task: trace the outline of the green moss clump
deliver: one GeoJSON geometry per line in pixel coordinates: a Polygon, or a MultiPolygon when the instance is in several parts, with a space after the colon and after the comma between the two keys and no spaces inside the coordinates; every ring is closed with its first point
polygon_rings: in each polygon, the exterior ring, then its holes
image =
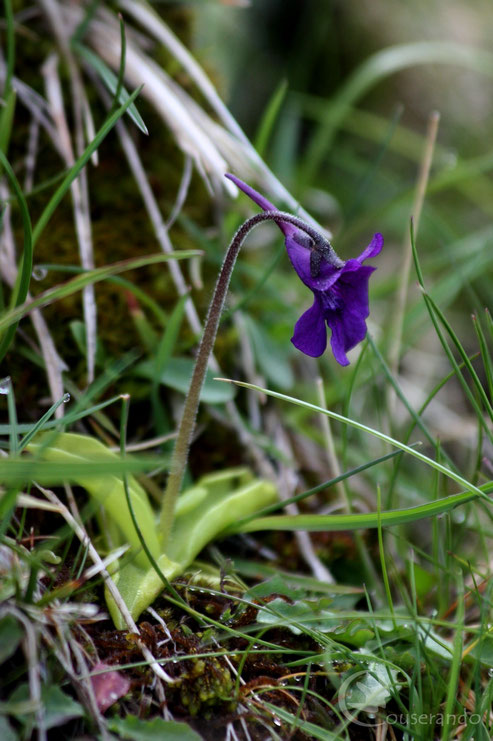
{"type": "Polygon", "coordinates": [[[233,686],[233,681],[229,669],[221,664],[217,658],[213,657],[209,659],[192,659],[190,662],[191,668],[181,675],[179,685],[181,703],[192,716],[202,715],[207,717],[207,712],[220,705],[226,703],[228,712],[234,710],[236,703],[230,696],[233,686]]]}

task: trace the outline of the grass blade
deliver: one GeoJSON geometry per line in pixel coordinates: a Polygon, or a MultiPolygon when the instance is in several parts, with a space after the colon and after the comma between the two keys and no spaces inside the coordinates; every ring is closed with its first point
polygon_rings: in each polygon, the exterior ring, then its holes
{"type": "MultiPolygon", "coordinates": [[[[431,445],[435,445],[435,441],[421,417],[421,414],[413,409],[399,385],[394,375],[379,350],[370,334],[367,335],[368,342],[374,354],[378,360],[387,379],[391,385],[397,397],[399,398],[414,421],[413,429],[416,425],[425,436],[427,440],[431,445]]],[[[452,463],[449,459],[449,464],[452,465],[452,463]]]]}
{"type": "MultiPolygon", "coordinates": [[[[46,429],[46,424],[61,404],[65,403],[70,400],[70,396],[67,392],[63,397],[53,404],[50,408],[31,428],[23,438],[18,449],[20,453],[29,443],[36,434],[43,429],[46,429]]],[[[54,424],[61,424],[58,420],[54,424]]],[[[16,427],[19,431],[19,426],[16,427]]]]}
{"type": "Polygon", "coordinates": [[[475,383],[477,389],[481,388],[481,397],[484,403],[486,397],[486,408],[491,411],[491,405],[485,394],[484,390],[474,370],[467,354],[441,311],[426,291],[414,237],[413,224],[411,220],[411,242],[414,262],[419,283],[428,312],[436,333],[460,383],[476,414],[479,423],[493,444],[493,435],[487,424],[480,407],[461,371],[440,328],[437,318],[438,317],[460,353],[464,364],[468,369],[472,377],[477,379],[475,383]]]}
{"type": "MultiPolygon", "coordinates": [[[[59,404],[65,402],[68,396],[66,395],[49,409],[38,422],[31,424],[22,423],[17,425],[17,429],[19,433],[26,433],[31,439],[36,432],[58,428],[60,429],[74,422],[96,413],[100,410],[120,400],[120,396],[116,396],[102,402],[82,411],[72,412],[68,414],[59,420],[47,421],[52,415],[59,404]]],[[[0,435],[6,435],[10,434],[10,424],[0,424],[0,435]]],[[[24,437],[20,446],[21,451],[25,446],[24,437]]]]}
{"type": "MultiPolygon", "coordinates": [[[[31,277],[33,260],[33,240],[30,217],[26,201],[16,177],[4,153],[0,149],[0,162],[15,192],[21,215],[24,236],[23,247],[23,251],[21,259],[21,266],[18,272],[15,286],[12,293],[11,302],[12,306],[19,306],[24,302],[28,294],[29,286],[31,277]]],[[[6,353],[15,334],[17,323],[12,323],[7,329],[0,343],[0,362],[6,353]]]]}
{"type": "MultiPolygon", "coordinates": [[[[125,99],[121,99],[125,69],[126,55],[126,43],[125,28],[122,16],[119,13],[120,33],[120,45],[121,49],[120,54],[120,61],[116,89],[114,94],[115,98],[111,111],[112,112],[118,107],[118,103],[123,103],[125,99]]],[[[127,100],[128,98],[128,92],[127,94],[127,100]]]]}
{"type": "Polygon", "coordinates": [[[394,609],[386,562],[383,537],[381,502],[381,491],[379,485],[377,488],[377,521],[378,541],[380,560],[382,575],[387,603],[391,614],[394,615],[394,609]]]}
{"type": "Polygon", "coordinates": [[[458,474],[436,461],[421,453],[417,450],[373,428],[339,414],[310,403],[252,384],[231,379],[218,378],[218,380],[234,384],[272,397],[301,407],[309,411],[324,414],[335,420],[371,435],[390,445],[406,452],[453,480],[472,494],[490,501],[481,489],[473,485],[458,474]]]}
{"type": "Polygon", "coordinates": [[[460,670],[462,662],[463,633],[465,612],[464,589],[462,575],[460,572],[457,576],[457,609],[456,616],[455,635],[453,645],[453,655],[447,681],[448,688],[444,713],[444,721],[442,733],[442,741],[447,741],[452,735],[451,719],[454,719],[453,711],[456,706],[460,670]]]}
{"type": "MultiPolygon", "coordinates": [[[[166,326],[167,322],[167,314],[153,298],[144,290],[130,281],[119,276],[114,276],[107,279],[113,284],[122,286],[135,295],[139,302],[151,310],[154,314],[156,318],[162,326],[166,326]]],[[[48,263],[39,263],[35,265],[39,270],[54,271],[58,271],[62,273],[78,274],[86,272],[84,268],[80,266],[74,265],[69,266],[65,265],[48,263]]]]}
{"type": "Polygon", "coordinates": [[[488,308],[486,308],[485,311],[487,323],[490,334],[493,340],[493,319],[490,312],[488,308]]]}
{"type": "Polygon", "coordinates": [[[17,416],[13,386],[11,379],[4,380],[3,384],[4,388],[7,387],[7,401],[9,421],[9,440],[10,454],[14,456],[18,453],[18,437],[17,416]]]}
{"type": "Polygon", "coordinates": [[[151,388],[152,405],[156,428],[159,434],[167,431],[166,418],[166,412],[161,400],[159,391],[161,379],[166,367],[175,347],[179,332],[186,308],[186,303],[189,298],[188,292],[179,298],[170,316],[165,330],[160,341],[154,358],[155,370],[151,388]]]}
{"type": "Polygon", "coordinates": [[[338,128],[353,106],[368,90],[386,77],[413,66],[431,64],[460,65],[491,77],[493,73],[493,55],[489,52],[459,43],[444,41],[426,41],[392,46],[382,50],[370,57],[354,72],[331,100],[327,106],[318,128],[307,149],[302,176],[303,183],[313,182],[316,170],[321,164],[333,141],[338,128]]]}
{"type": "Polygon", "coordinates": [[[479,395],[490,418],[493,422],[493,408],[477,374],[471,362],[460,341],[443,313],[428,293],[422,291],[432,310],[436,315],[457,349],[462,359],[465,366],[469,372],[479,395]]]}
{"type": "Polygon", "coordinates": [[[284,78],[277,87],[271,97],[263,114],[254,143],[256,149],[260,156],[264,156],[269,140],[271,136],[277,119],[282,106],[285,99],[288,88],[288,82],[284,78]]]}
{"type": "Polygon", "coordinates": [[[12,4],[11,0],[5,0],[4,6],[5,12],[5,22],[7,34],[6,55],[6,70],[3,95],[4,99],[9,95],[12,89],[12,80],[14,72],[15,56],[15,31],[12,4]]]}
{"type": "Polygon", "coordinates": [[[381,463],[388,460],[402,455],[401,451],[394,451],[343,473],[306,491],[276,503],[259,511],[254,515],[238,520],[238,525],[242,525],[250,521],[279,510],[292,503],[296,503],[305,499],[348,479],[353,476],[381,463]]]}
{"type": "Polygon", "coordinates": [[[140,92],[142,87],[138,87],[129,97],[114,113],[109,116],[98,132],[95,137],[75,163],[70,169],[61,184],[57,189],[43,211],[33,231],[33,244],[36,243],[52,216],[58,205],[69,189],[71,184],[96,150],[116,123],[131,105],[140,92]]]}
{"type": "MultiPolygon", "coordinates": [[[[118,78],[104,61],[88,48],[81,44],[77,43],[73,45],[75,50],[80,57],[95,70],[107,89],[115,98],[115,104],[125,104],[129,102],[130,97],[128,92],[122,83],[122,79],[119,74],[118,78]]],[[[144,134],[148,135],[148,130],[135,104],[131,102],[127,110],[129,116],[135,124],[144,134]]]]}
{"type": "MultiPolygon", "coordinates": [[[[263,530],[280,530],[284,531],[303,530],[310,532],[329,532],[345,530],[372,529],[407,524],[444,514],[458,506],[465,504],[475,499],[476,495],[469,492],[462,492],[424,504],[412,507],[378,512],[332,515],[303,514],[299,515],[285,515],[266,517],[251,520],[244,525],[238,523],[232,528],[228,528],[227,533],[246,532],[253,532],[263,530]]],[[[483,485],[480,491],[481,496],[490,499],[487,495],[493,492],[493,484],[483,485]]]]}
{"type": "Polygon", "coordinates": [[[83,273],[61,285],[50,289],[40,294],[36,298],[13,309],[0,318],[0,331],[12,325],[28,314],[34,309],[44,307],[58,300],[71,295],[81,290],[87,285],[99,282],[118,273],[149,265],[153,265],[173,259],[185,259],[202,254],[197,251],[182,251],[164,255],[160,254],[128,259],[83,273]]]}
{"type": "Polygon", "coordinates": [[[476,315],[472,315],[473,324],[479,343],[481,355],[487,381],[489,394],[490,398],[493,399],[493,359],[489,351],[485,336],[480,322],[476,315]]]}
{"type": "MultiPolygon", "coordinates": [[[[155,470],[158,464],[163,461],[149,456],[122,460],[118,458],[111,460],[67,462],[5,458],[0,458],[0,475],[4,483],[11,484],[19,484],[35,480],[40,483],[45,483],[49,485],[61,484],[67,481],[76,481],[79,477],[98,479],[107,475],[120,476],[125,472],[130,473],[141,473],[155,470]]],[[[34,443],[29,446],[34,450],[34,443]]]]}

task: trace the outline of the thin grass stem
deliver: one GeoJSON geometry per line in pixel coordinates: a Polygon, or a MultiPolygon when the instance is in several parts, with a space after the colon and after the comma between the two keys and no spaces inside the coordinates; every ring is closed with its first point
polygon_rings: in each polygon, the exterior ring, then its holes
{"type": "MultiPolygon", "coordinates": [[[[397,373],[401,347],[410,273],[412,262],[412,246],[409,231],[407,229],[403,249],[403,260],[400,272],[400,279],[396,302],[393,327],[391,334],[392,339],[389,351],[389,367],[394,377],[397,373]]],[[[416,236],[419,228],[419,223],[430,173],[440,116],[435,110],[429,117],[424,150],[417,180],[412,212],[416,236]]],[[[389,400],[390,410],[395,404],[395,397],[393,393],[389,400]]]]}
{"type": "MultiPolygon", "coordinates": [[[[334,478],[339,478],[341,474],[341,468],[337,456],[329,417],[325,415],[320,417],[320,422],[325,443],[328,461],[334,478]]],[[[351,511],[351,504],[342,481],[336,485],[336,489],[343,504],[345,512],[348,513],[351,511]]],[[[323,408],[327,408],[325,392],[322,378],[318,377],[316,381],[317,396],[319,405],[323,408]]]]}
{"type": "MultiPolygon", "coordinates": [[[[11,299],[11,306],[16,307],[20,306],[26,299],[28,295],[32,271],[33,257],[33,236],[29,211],[20,185],[10,164],[0,149],[0,162],[13,188],[16,195],[21,215],[24,238],[23,245],[23,250],[21,261],[11,299]]],[[[0,343],[0,361],[2,360],[10,345],[16,332],[18,322],[14,322],[7,329],[0,343]]]]}
{"type": "Polygon", "coordinates": [[[109,116],[92,141],[86,148],[83,153],[69,170],[61,184],[57,189],[44,209],[33,231],[33,243],[35,244],[41,235],[60,202],[83,167],[87,164],[93,153],[99,146],[116,123],[130,106],[140,93],[142,86],[139,86],[129,97],[114,113],[109,116]]]}
{"type": "Polygon", "coordinates": [[[444,720],[442,733],[441,737],[442,741],[448,741],[451,737],[453,731],[451,718],[454,718],[453,712],[457,702],[457,693],[459,681],[459,675],[462,662],[463,635],[465,611],[464,594],[464,587],[462,573],[459,572],[456,577],[457,597],[457,606],[455,635],[453,645],[453,655],[451,664],[448,675],[448,685],[444,715],[444,720]]]}
{"type": "MultiPolygon", "coordinates": [[[[393,616],[395,615],[388,574],[387,570],[384,546],[381,513],[381,490],[379,485],[377,488],[377,523],[378,537],[379,551],[382,575],[387,602],[390,611],[393,616]]],[[[396,627],[395,619],[394,621],[394,627],[396,627]]]]}
{"type": "Polygon", "coordinates": [[[3,97],[5,100],[12,90],[12,84],[15,62],[15,34],[13,10],[11,0],[5,0],[4,5],[7,34],[6,55],[6,73],[3,93],[3,97]]]}
{"type": "Polygon", "coordinates": [[[114,100],[112,108],[110,112],[111,114],[117,108],[120,101],[120,97],[123,89],[123,84],[125,71],[126,51],[126,43],[125,26],[121,14],[119,14],[120,34],[120,58],[118,74],[117,83],[114,95],[114,100]]]}

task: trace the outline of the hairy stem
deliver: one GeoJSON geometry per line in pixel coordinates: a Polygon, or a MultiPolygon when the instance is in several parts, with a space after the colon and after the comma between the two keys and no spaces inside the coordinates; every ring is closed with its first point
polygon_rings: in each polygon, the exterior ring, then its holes
{"type": "Polygon", "coordinates": [[[214,344],[221,315],[234,266],[242,244],[250,230],[260,223],[267,221],[272,221],[292,224],[311,237],[317,243],[320,239],[320,233],[295,216],[278,210],[259,213],[249,219],[238,229],[229,246],[217,280],[204,328],[203,335],[199,346],[188,392],[184,405],[173,452],[167,484],[163,499],[160,517],[160,526],[163,550],[165,549],[172,527],[175,505],[181,486],[188,458],[188,453],[194,430],[200,396],[209,360],[214,344]]]}

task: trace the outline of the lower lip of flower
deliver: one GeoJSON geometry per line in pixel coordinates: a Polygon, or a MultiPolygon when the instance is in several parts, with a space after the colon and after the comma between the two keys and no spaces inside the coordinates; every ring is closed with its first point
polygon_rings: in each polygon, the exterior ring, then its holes
{"type": "Polygon", "coordinates": [[[318,296],[320,299],[323,306],[324,310],[333,312],[340,311],[343,307],[343,303],[342,299],[333,292],[327,292],[317,291],[318,296]]]}

